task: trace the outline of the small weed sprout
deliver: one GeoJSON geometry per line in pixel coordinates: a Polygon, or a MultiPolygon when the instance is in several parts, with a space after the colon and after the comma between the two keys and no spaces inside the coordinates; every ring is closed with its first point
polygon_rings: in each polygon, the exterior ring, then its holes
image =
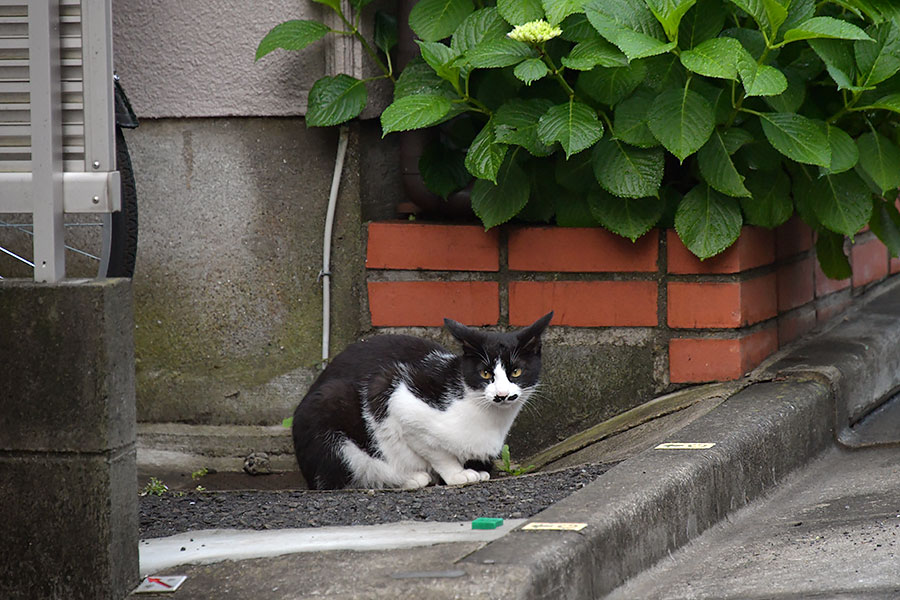
{"type": "Polygon", "coordinates": [[[140,493],[140,496],[154,495],[161,496],[168,491],[168,486],[159,479],[152,476],[140,493]]]}
{"type": "Polygon", "coordinates": [[[526,467],[521,467],[511,462],[509,446],[504,444],[501,451],[501,460],[498,468],[502,471],[512,476],[517,476],[525,474],[535,469],[536,465],[530,465],[526,467]]]}
{"type": "Polygon", "coordinates": [[[197,470],[191,473],[191,479],[195,481],[203,477],[209,473],[208,469],[205,467],[197,470]]]}

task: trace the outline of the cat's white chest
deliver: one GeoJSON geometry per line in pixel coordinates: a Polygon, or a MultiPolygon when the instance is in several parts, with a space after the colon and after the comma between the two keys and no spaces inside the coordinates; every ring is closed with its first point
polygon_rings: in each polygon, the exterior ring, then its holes
{"type": "Polygon", "coordinates": [[[498,455],[504,440],[519,410],[519,406],[491,406],[481,392],[471,390],[462,398],[454,401],[443,410],[429,405],[417,397],[404,385],[399,385],[391,397],[387,416],[376,429],[376,437],[406,445],[416,453],[443,450],[463,461],[473,458],[482,458],[498,455]]]}

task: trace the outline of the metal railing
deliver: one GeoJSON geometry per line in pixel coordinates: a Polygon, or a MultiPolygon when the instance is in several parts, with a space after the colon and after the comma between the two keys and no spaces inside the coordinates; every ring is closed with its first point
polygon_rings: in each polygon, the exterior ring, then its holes
{"type": "Polygon", "coordinates": [[[120,183],[115,161],[115,134],[110,0],[0,0],[0,213],[32,213],[34,280],[42,282],[57,282],[65,277],[64,233],[64,213],[111,213],[120,209],[120,183]]]}

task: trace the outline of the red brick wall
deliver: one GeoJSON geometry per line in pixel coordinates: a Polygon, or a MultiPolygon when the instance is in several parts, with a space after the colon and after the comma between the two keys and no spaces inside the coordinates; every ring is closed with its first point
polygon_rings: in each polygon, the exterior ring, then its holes
{"type": "Polygon", "coordinates": [[[813,231],[796,218],[774,231],[745,226],[740,239],[724,253],[702,262],[686,249],[674,231],[653,231],[634,243],[599,228],[512,227],[486,232],[478,225],[443,225],[405,222],[371,223],[368,230],[368,296],[373,327],[441,326],[444,316],[472,325],[523,326],[554,309],[553,325],[585,328],[654,328],[668,344],[668,381],[662,383],[688,383],[738,379],[775,351],[846,308],[854,296],[900,270],[900,259],[891,259],[885,246],[870,232],[859,233],[849,252],[854,277],[843,281],[827,280],[816,263],[813,231]]]}

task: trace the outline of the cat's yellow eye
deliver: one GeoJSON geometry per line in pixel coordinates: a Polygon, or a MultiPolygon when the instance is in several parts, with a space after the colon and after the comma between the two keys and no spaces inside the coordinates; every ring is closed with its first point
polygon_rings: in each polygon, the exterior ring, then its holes
{"type": "Polygon", "coordinates": [[[511,373],[511,377],[516,378],[517,378],[521,376],[523,372],[521,368],[514,368],[511,373]]]}
{"type": "Polygon", "coordinates": [[[481,370],[480,375],[482,378],[487,380],[492,378],[493,374],[489,371],[485,369],[486,370],[481,370]]]}

